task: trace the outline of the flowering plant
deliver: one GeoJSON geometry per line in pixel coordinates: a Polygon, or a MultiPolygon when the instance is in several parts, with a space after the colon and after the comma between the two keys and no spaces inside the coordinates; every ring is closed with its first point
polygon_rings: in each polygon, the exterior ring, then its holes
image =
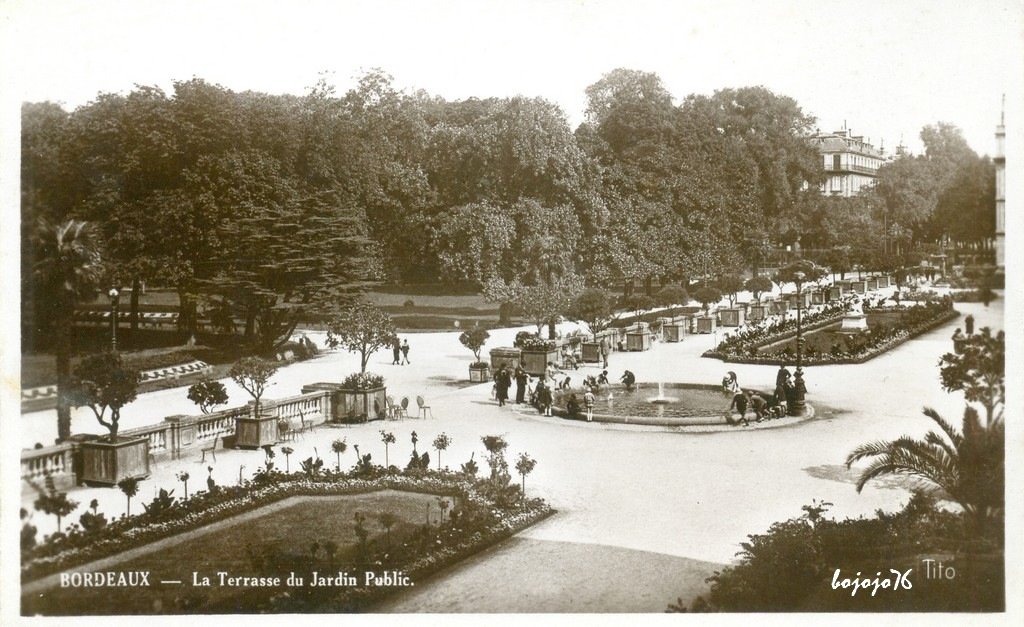
{"type": "Polygon", "coordinates": [[[384,384],[384,379],[381,375],[365,372],[367,373],[352,373],[345,378],[341,385],[343,389],[361,391],[382,387],[384,384]]]}

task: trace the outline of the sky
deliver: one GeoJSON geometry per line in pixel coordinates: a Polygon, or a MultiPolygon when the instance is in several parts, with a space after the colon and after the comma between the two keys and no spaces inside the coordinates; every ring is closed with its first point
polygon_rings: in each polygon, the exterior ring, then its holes
{"type": "Polygon", "coordinates": [[[198,77],[231,89],[302,94],[324,73],[343,93],[366,69],[378,67],[390,73],[403,91],[421,89],[448,99],[515,95],[540,96],[560,104],[573,128],[583,119],[586,87],[619,66],[657,73],[678,101],[692,93],[710,94],[721,88],[760,85],[793,98],[828,131],[846,127],[890,151],[901,139],[914,153],[922,149],[918,135],[924,125],[946,120],[961,128],[970,145],[981,154],[993,154],[1003,92],[1011,103],[1022,103],[1019,82],[1024,69],[1021,3],[1017,0],[965,0],[818,2],[551,0],[487,1],[226,1],[0,0],[0,27],[11,56],[4,89],[20,101],[57,101],[72,109],[93,100],[99,92],[127,93],[135,84],[156,85],[170,92],[173,81],[198,77]]]}

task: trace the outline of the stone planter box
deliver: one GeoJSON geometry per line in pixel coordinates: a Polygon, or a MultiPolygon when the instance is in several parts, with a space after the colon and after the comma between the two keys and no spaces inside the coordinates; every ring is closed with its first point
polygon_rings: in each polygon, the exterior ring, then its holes
{"type": "Polygon", "coordinates": [[[521,350],[521,366],[524,371],[533,376],[541,376],[545,374],[549,362],[558,364],[559,360],[558,356],[559,352],[557,348],[549,350],[521,350]]]}
{"type": "Polygon", "coordinates": [[[790,304],[789,300],[785,299],[779,299],[771,302],[770,307],[770,311],[774,314],[779,314],[787,312],[790,308],[790,304]]]}
{"type": "Polygon", "coordinates": [[[815,305],[820,305],[825,303],[826,298],[826,294],[824,290],[816,290],[810,293],[811,297],[811,303],[815,305]]]}
{"type": "Polygon", "coordinates": [[[844,286],[836,284],[830,287],[828,291],[828,300],[830,301],[841,300],[845,294],[844,286]]]}
{"type": "Polygon", "coordinates": [[[867,281],[859,280],[861,281],[850,281],[851,288],[855,293],[860,294],[864,294],[867,290],[867,281]]]}
{"type": "Polygon", "coordinates": [[[597,334],[596,339],[598,343],[603,339],[604,339],[609,351],[610,352],[616,349],[619,339],[619,330],[616,328],[608,328],[597,334]]]}
{"type": "Polygon", "coordinates": [[[757,322],[764,319],[768,315],[769,307],[764,304],[756,304],[749,307],[749,321],[757,322]]]}
{"type": "Polygon", "coordinates": [[[626,349],[630,351],[643,351],[651,349],[652,334],[646,330],[628,331],[626,337],[626,349]]]}
{"type": "Polygon", "coordinates": [[[727,308],[719,311],[719,316],[723,327],[737,327],[743,324],[745,318],[744,313],[744,309],[740,308],[727,308]]]}
{"type": "Polygon", "coordinates": [[[361,390],[338,389],[338,413],[340,421],[348,423],[364,422],[374,420],[383,420],[386,416],[386,386],[361,390]]]}
{"type": "Polygon", "coordinates": [[[663,340],[669,342],[679,342],[683,341],[686,330],[689,321],[684,318],[682,321],[678,321],[668,324],[663,327],[663,340]]]}
{"type": "Polygon", "coordinates": [[[485,364],[483,365],[469,365],[469,376],[471,382],[485,382],[490,379],[489,372],[489,366],[485,364]]]}
{"type": "Polygon", "coordinates": [[[601,362],[600,350],[600,346],[599,342],[583,342],[581,348],[581,360],[586,363],[594,363],[601,362]]]}
{"type": "Polygon", "coordinates": [[[872,291],[877,290],[879,286],[877,278],[870,278],[865,281],[867,290],[872,291]]]}
{"type": "Polygon", "coordinates": [[[144,478],[150,474],[149,463],[149,440],[144,438],[118,438],[117,442],[110,442],[98,440],[87,441],[80,444],[81,462],[81,481],[88,484],[114,485],[126,478],[144,478]]]}
{"type": "Polygon", "coordinates": [[[696,318],[696,332],[702,334],[712,333],[717,329],[716,318],[713,316],[701,316],[696,318]]]}
{"type": "Polygon", "coordinates": [[[799,301],[801,309],[805,309],[811,304],[811,296],[809,292],[801,290],[799,296],[795,293],[787,295],[786,298],[791,309],[796,309],[799,301]]]}
{"type": "Polygon", "coordinates": [[[881,276],[877,278],[878,284],[878,288],[888,288],[891,284],[890,277],[886,276],[881,276]]]}
{"type": "MultiPolygon", "coordinates": [[[[253,410],[244,416],[235,417],[235,439],[234,446],[238,448],[255,449],[270,444],[276,444],[280,438],[278,429],[275,405],[267,401],[262,401],[260,405],[260,416],[255,416],[253,410]]],[[[254,402],[250,401],[249,406],[254,407],[254,402]]]]}
{"type": "Polygon", "coordinates": [[[504,365],[513,371],[520,366],[522,357],[520,349],[512,347],[498,347],[490,350],[491,371],[496,372],[504,365]]]}

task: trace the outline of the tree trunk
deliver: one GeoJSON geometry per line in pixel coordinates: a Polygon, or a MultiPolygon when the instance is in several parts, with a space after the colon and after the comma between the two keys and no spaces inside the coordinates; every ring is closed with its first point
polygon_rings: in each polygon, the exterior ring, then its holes
{"type": "Polygon", "coordinates": [[[195,300],[188,290],[187,285],[179,285],[177,289],[179,300],[179,311],[178,328],[184,335],[186,340],[195,334],[197,321],[196,318],[196,310],[197,308],[195,300]]]}
{"type": "Polygon", "coordinates": [[[73,346],[73,323],[74,315],[73,306],[66,298],[58,304],[58,318],[54,327],[54,346],[56,358],[56,369],[58,393],[57,398],[57,413],[58,431],[57,444],[70,438],[71,432],[71,406],[67,399],[67,389],[70,383],[70,363],[73,346]]]}
{"type": "Polygon", "coordinates": [[[653,279],[650,275],[644,278],[644,285],[645,293],[648,297],[653,295],[653,279]]]}
{"type": "Polygon", "coordinates": [[[504,302],[499,305],[499,324],[503,326],[511,326],[512,320],[511,312],[512,310],[512,303],[504,302]]]}
{"type": "Polygon", "coordinates": [[[555,318],[553,317],[548,320],[548,339],[552,340],[556,339],[556,327],[555,318]]]}

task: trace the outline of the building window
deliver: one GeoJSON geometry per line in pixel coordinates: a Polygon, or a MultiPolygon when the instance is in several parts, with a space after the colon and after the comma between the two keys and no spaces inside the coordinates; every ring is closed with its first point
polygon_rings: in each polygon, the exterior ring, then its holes
{"type": "Polygon", "coordinates": [[[835,154],[833,157],[833,170],[837,171],[841,169],[841,155],[835,154]]]}

